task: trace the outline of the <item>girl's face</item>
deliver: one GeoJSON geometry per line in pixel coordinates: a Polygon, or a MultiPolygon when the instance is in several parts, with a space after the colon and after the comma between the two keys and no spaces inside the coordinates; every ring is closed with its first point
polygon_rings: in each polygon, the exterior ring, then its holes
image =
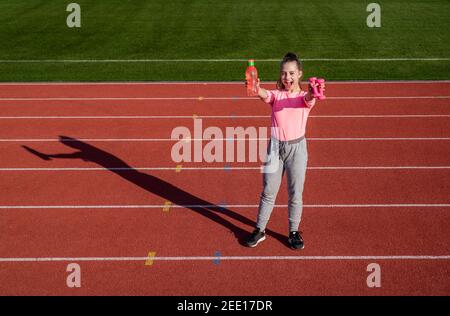
{"type": "Polygon", "coordinates": [[[302,71],[299,70],[296,61],[291,61],[293,62],[288,62],[284,63],[281,69],[280,74],[280,78],[286,89],[290,89],[299,85],[300,80],[302,75],[302,71]]]}

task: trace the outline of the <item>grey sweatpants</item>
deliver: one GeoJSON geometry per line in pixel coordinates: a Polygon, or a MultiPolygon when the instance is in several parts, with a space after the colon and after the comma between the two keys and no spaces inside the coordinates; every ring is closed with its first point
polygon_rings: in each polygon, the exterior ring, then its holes
{"type": "Polygon", "coordinates": [[[263,180],[263,190],[261,194],[258,214],[257,219],[257,226],[261,231],[265,229],[273,209],[275,201],[284,173],[286,172],[287,178],[287,186],[289,199],[288,202],[288,209],[289,231],[297,231],[300,223],[302,212],[302,197],[308,157],[306,139],[304,138],[299,142],[290,145],[288,142],[280,141],[272,137],[268,147],[268,158],[264,167],[263,180]]]}

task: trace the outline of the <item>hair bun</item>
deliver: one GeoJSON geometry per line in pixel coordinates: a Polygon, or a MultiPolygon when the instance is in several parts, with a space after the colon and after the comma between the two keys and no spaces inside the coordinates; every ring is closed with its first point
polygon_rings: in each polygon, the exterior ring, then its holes
{"type": "Polygon", "coordinates": [[[284,59],[298,59],[298,57],[295,53],[291,52],[288,52],[284,57],[284,59]]]}

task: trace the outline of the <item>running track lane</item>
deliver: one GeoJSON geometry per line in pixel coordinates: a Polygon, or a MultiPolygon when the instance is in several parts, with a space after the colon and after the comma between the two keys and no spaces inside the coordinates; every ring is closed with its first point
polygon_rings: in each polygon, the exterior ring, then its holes
{"type": "MultiPolygon", "coordinates": [[[[83,115],[87,116],[138,115],[144,116],[155,115],[178,116],[191,116],[196,113],[199,117],[219,115],[228,116],[230,123],[233,117],[237,123],[235,116],[257,115],[262,116],[270,116],[270,106],[256,99],[240,99],[222,96],[226,99],[207,99],[179,100],[170,98],[162,100],[138,100],[134,99],[116,100],[80,100],[74,99],[66,100],[37,100],[32,98],[24,100],[0,100],[0,109],[3,116],[72,116],[83,115]]],[[[422,114],[435,115],[450,115],[450,97],[433,99],[428,98],[404,99],[394,97],[390,99],[327,99],[318,103],[311,112],[311,116],[336,115],[418,115],[422,114]]]]}
{"type": "MultiPolygon", "coordinates": [[[[146,138],[171,139],[171,135],[176,127],[189,129],[190,138],[199,138],[207,127],[218,127],[225,138],[227,126],[233,128],[238,126],[245,128],[250,127],[255,134],[260,133],[263,137],[267,137],[270,124],[270,118],[248,119],[239,119],[238,124],[231,124],[228,120],[220,119],[196,120],[199,136],[194,135],[194,119],[188,118],[158,121],[143,119],[98,119],[94,120],[78,119],[65,120],[61,119],[50,119],[46,120],[26,119],[17,120],[13,119],[2,120],[2,138],[23,138],[27,139],[38,138],[54,138],[60,135],[78,138],[146,138]]],[[[413,118],[388,118],[384,119],[364,118],[311,118],[308,123],[306,134],[309,138],[324,137],[328,138],[345,137],[394,137],[434,137],[449,137],[448,127],[450,123],[450,117],[413,118]]]]}
{"type": "MultiPolygon", "coordinates": [[[[450,166],[450,157],[449,152],[450,140],[409,140],[339,141],[334,140],[322,141],[308,140],[309,167],[362,167],[367,166],[371,167],[442,166],[450,166]]],[[[176,141],[158,142],[104,142],[86,141],[86,143],[126,162],[130,167],[137,168],[147,167],[156,168],[162,167],[173,168],[180,164],[185,168],[207,167],[212,168],[221,168],[225,171],[224,166],[237,167],[250,167],[255,168],[260,167],[261,163],[259,159],[255,162],[227,162],[224,156],[221,162],[206,163],[202,162],[177,162],[172,160],[171,150],[176,141]]],[[[4,168],[102,168],[98,164],[80,159],[59,159],[55,158],[50,161],[45,161],[25,150],[23,145],[45,154],[69,154],[78,151],[66,144],[59,142],[56,136],[50,141],[45,142],[20,141],[0,142],[0,170],[4,168]]]]}
{"type": "MultiPolygon", "coordinates": [[[[223,200],[230,204],[256,204],[262,187],[262,176],[258,170],[237,170],[233,172],[216,171],[176,172],[158,170],[149,172],[145,171],[102,171],[82,172],[78,171],[56,172],[51,171],[35,172],[2,172],[0,205],[115,205],[130,204],[134,205],[161,204],[168,200],[180,205],[205,203],[191,203],[192,199],[203,199],[212,203],[219,203],[223,200]],[[201,178],[201,185],[192,185],[198,182],[201,178]]],[[[448,180],[450,176],[450,169],[420,170],[308,170],[305,183],[304,204],[444,204],[450,203],[448,192],[448,180]]],[[[281,205],[287,202],[286,184],[284,180],[278,197],[281,205]]]]}
{"type": "MultiPolygon", "coordinates": [[[[163,84],[72,84],[4,84],[0,85],[0,98],[13,97],[87,97],[197,97],[201,96],[206,97],[214,97],[231,96],[244,97],[246,92],[244,84],[219,84],[209,83],[177,84],[175,83],[163,84]]],[[[326,91],[326,95],[331,97],[364,96],[404,96],[408,97],[418,95],[425,96],[448,95],[450,84],[449,80],[444,82],[398,83],[389,82],[385,83],[335,83],[331,82],[327,83],[326,91]]],[[[262,86],[268,89],[275,89],[275,84],[263,84],[262,86]]]]}

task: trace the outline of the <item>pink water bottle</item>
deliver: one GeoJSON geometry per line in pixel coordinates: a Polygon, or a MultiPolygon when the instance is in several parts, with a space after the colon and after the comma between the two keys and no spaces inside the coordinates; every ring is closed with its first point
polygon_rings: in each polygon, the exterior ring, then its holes
{"type": "Polygon", "coordinates": [[[257,81],[258,77],[258,73],[254,63],[254,59],[250,59],[249,61],[248,59],[248,66],[245,73],[247,85],[247,95],[250,96],[257,96],[258,94],[257,81]]]}

